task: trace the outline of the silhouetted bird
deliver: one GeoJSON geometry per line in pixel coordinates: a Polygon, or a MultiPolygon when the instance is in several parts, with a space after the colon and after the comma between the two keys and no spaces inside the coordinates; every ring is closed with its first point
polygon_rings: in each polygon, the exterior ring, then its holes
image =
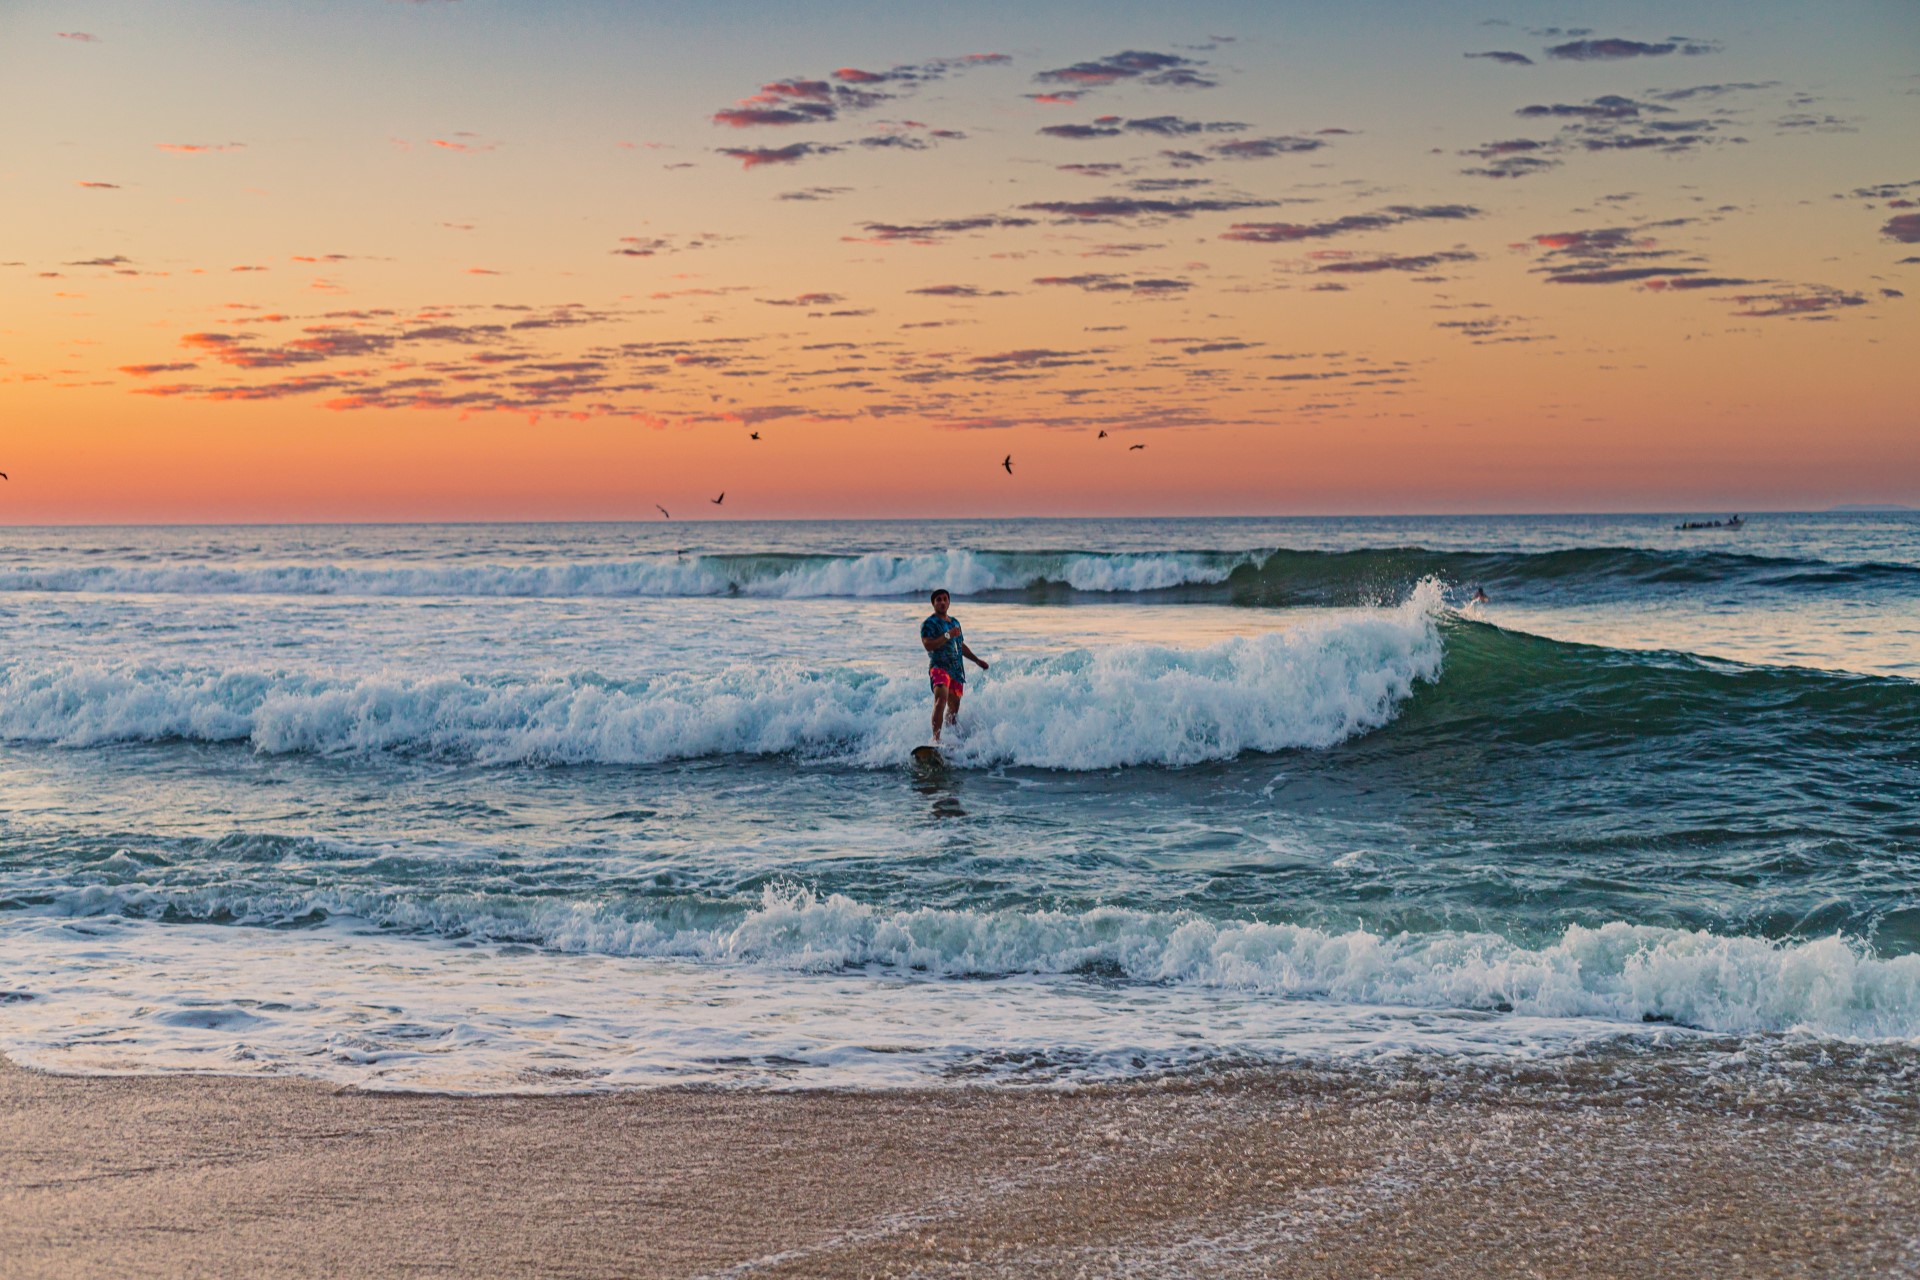
{"type": "Polygon", "coordinates": [[[671,519],[670,513],[662,506],[656,503],[656,509],[660,511],[664,518],[671,519]]]}
{"type": "Polygon", "coordinates": [[[757,441],[761,438],[759,432],[752,432],[750,435],[750,440],[757,441]]]}
{"type": "Polygon", "coordinates": [[[1010,476],[1013,471],[1010,454],[1003,459],[1002,466],[1010,476]]]}
{"type": "Polygon", "coordinates": [[[719,496],[709,501],[713,504],[716,505],[723,503],[725,496],[724,490],[719,496]]]}
{"type": "Polygon", "coordinates": [[[1147,446],[1144,444],[1137,444],[1130,446],[1129,451],[1142,450],[1147,446]]]}
{"type": "Polygon", "coordinates": [[[1103,429],[1098,432],[1097,438],[1103,439],[1107,437],[1108,433],[1103,429]]]}
{"type": "Polygon", "coordinates": [[[4,480],[10,478],[4,473],[0,473],[0,480],[4,480]]]}

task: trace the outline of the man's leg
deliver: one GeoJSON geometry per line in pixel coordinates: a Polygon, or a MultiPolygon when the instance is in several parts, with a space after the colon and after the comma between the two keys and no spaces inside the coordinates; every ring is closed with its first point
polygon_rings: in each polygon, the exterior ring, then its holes
{"type": "Polygon", "coordinates": [[[932,735],[935,743],[939,743],[942,728],[948,705],[948,693],[945,685],[936,685],[933,690],[934,702],[932,714],[932,735]]]}
{"type": "Polygon", "coordinates": [[[947,722],[949,727],[957,727],[958,716],[964,691],[964,685],[955,684],[948,688],[946,700],[947,704],[947,722]]]}

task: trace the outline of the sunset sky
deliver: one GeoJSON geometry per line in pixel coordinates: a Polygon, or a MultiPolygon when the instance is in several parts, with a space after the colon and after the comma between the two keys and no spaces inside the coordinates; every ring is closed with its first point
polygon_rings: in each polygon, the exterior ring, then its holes
{"type": "Polygon", "coordinates": [[[642,518],[668,508],[735,517],[1797,509],[1920,497],[1920,9],[1910,2],[1510,5],[1216,3],[587,3],[482,1],[7,3],[0,17],[0,471],[0,522],[642,518]]]}

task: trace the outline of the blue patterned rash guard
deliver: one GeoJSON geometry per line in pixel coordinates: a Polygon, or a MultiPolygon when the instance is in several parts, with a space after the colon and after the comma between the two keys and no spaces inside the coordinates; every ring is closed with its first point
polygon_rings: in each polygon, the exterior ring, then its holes
{"type": "Polygon", "coordinates": [[[942,621],[938,614],[929,615],[922,625],[921,634],[923,640],[947,636],[946,643],[928,652],[930,665],[941,669],[956,683],[963,684],[966,678],[960,642],[949,634],[960,627],[959,621],[951,616],[942,621]]]}

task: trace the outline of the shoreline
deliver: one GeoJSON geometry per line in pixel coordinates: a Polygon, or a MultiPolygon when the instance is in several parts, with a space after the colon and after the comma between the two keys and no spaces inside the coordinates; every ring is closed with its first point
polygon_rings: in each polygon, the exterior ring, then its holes
{"type": "Polygon", "coordinates": [[[1067,1090],[996,1086],[861,1092],[683,1088],[563,1095],[368,1093],[301,1079],[187,1075],[61,1076],[0,1063],[0,1251],[10,1276],[401,1274],[424,1270],[523,1275],[1163,1275],[1434,1276],[1871,1275],[1920,1266],[1920,1126],[1907,1108],[1869,1118],[1677,1079],[1652,1090],[1607,1074],[1537,1072],[1536,1088],[1447,1075],[1279,1067],[1067,1090]]]}

